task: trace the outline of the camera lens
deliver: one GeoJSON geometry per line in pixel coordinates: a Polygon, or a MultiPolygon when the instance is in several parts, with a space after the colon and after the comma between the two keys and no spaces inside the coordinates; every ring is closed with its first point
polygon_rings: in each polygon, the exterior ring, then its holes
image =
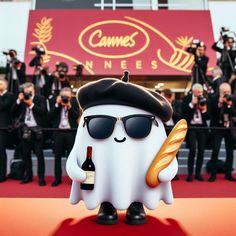
{"type": "Polygon", "coordinates": [[[61,98],[63,103],[65,103],[65,104],[69,102],[69,97],[65,96],[62,96],[61,98]]]}
{"type": "Polygon", "coordinates": [[[24,93],[24,100],[29,100],[31,96],[31,93],[24,93]]]}

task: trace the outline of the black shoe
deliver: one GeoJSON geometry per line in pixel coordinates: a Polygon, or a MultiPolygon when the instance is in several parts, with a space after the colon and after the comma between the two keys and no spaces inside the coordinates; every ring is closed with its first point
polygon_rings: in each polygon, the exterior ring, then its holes
{"type": "Polygon", "coordinates": [[[236,177],[235,179],[232,175],[226,175],[225,178],[227,180],[235,182],[236,181],[236,177]]]}
{"type": "Polygon", "coordinates": [[[46,184],[46,180],[45,182],[44,178],[40,178],[38,183],[40,187],[41,186],[45,186],[46,184]]]}
{"type": "Polygon", "coordinates": [[[192,182],[193,180],[193,179],[192,175],[188,175],[186,179],[187,182],[192,182]]]}
{"type": "Polygon", "coordinates": [[[207,180],[210,182],[215,182],[216,178],[216,176],[215,175],[211,175],[209,179],[207,180]]]}
{"type": "Polygon", "coordinates": [[[126,214],[126,218],[125,223],[133,225],[138,225],[145,224],[146,222],[146,215],[143,206],[143,204],[139,202],[135,202],[131,204],[127,210],[126,214]]]}
{"type": "Polygon", "coordinates": [[[97,215],[96,221],[98,224],[109,225],[117,224],[118,222],[118,217],[116,209],[115,209],[111,203],[107,202],[103,202],[100,207],[99,211],[97,215]]]}
{"type": "Polygon", "coordinates": [[[199,181],[204,181],[204,178],[200,175],[195,175],[195,179],[199,181]]]}
{"type": "Polygon", "coordinates": [[[61,184],[61,180],[56,180],[50,185],[53,187],[55,187],[61,184]]]}
{"type": "Polygon", "coordinates": [[[179,178],[177,174],[173,179],[175,182],[175,180],[179,180],[179,178]]]}
{"type": "Polygon", "coordinates": [[[26,176],[21,182],[21,184],[26,184],[33,181],[32,177],[30,177],[26,176]]]}

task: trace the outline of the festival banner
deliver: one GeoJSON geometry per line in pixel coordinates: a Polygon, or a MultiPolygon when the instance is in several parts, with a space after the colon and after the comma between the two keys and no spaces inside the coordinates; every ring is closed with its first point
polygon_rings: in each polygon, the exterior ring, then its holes
{"type": "MultiPolygon", "coordinates": [[[[158,11],[136,10],[69,10],[36,10],[30,12],[25,53],[25,62],[28,64],[33,57],[32,51],[32,47],[39,45],[45,49],[46,53],[43,57],[45,64],[53,70],[57,61],[62,61],[67,63],[70,68],[69,74],[74,74],[73,66],[79,64],[83,64],[84,68],[84,74],[89,75],[120,75],[124,70],[128,69],[132,75],[164,75],[166,76],[181,75],[185,76],[190,74],[194,61],[194,56],[186,52],[186,49],[193,39],[198,39],[204,41],[207,47],[207,54],[210,58],[208,70],[209,72],[216,63],[216,53],[210,48],[214,41],[211,19],[209,11],[174,11],[162,10],[158,11]]],[[[28,67],[28,73],[33,74],[33,67],[28,67]]]]}

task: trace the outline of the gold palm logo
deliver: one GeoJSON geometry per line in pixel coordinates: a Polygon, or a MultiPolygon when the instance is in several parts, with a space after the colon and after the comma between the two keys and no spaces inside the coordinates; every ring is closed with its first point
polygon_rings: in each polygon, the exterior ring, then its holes
{"type": "Polygon", "coordinates": [[[89,68],[89,67],[85,65],[80,61],[70,56],[59,52],[53,51],[48,50],[46,43],[47,43],[51,40],[53,36],[52,35],[53,27],[51,23],[53,19],[51,18],[43,17],[40,22],[36,23],[36,29],[35,27],[34,32],[32,35],[38,40],[34,42],[31,42],[31,45],[39,45],[44,48],[45,52],[45,55],[43,55],[43,61],[44,63],[48,63],[50,61],[51,57],[50,55],[58,56],[73,62],[73,63],[78,64],[83,64],[85,70],[87,70],[89,74],[94,74],[93,70],[89,68]]]}

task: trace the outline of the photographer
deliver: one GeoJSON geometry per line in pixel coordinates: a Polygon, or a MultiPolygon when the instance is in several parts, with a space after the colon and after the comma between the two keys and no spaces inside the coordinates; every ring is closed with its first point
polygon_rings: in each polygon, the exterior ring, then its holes
{"type": "Polygon", "coordinates": [[[208,119],[207,106],[207,99],[203,95],[203,86],[200,84],[194,84],[192,87],[192,94],[187,95],[183,100],[182,107],[182,117],[186,119],[188,126],[193,127],[193,129],[189,128],[187,135],[187,141],[189,146],[188,167],[188,175],[186,180],[190,183],[193,179],[192,174],[193,176],[194,160],[196,152],[196,144],[198,151],[196,165],[195,175],[195,179],[199,181],[205,181],[201,175],[201,170],[203,162],[204,152],[206,141],[206,136],[205,132],[200,128],[207,127],[206,119],[208,119]]]}
{"type": "MultiPolygon", "coordinates": [[[[11,108],[15,100],[14,95],[11,93],[7,91],[7,81],[1,75],[0,80],[0,128],[5,128],[9,127],[11,124],[12,119],[11,118],[11,108]]],[[[6,175],[7,159],[6,150],[8,134],[7,130],[2,130],[0,129],[0,182],[4,182],[6,179],[6,175]]]]}
{"type": "Polygon", "coordinates": [[[32,48],[32,52],[33,50],[35,54],[35,57],[30,61],[29,65],[30,67],[34,67],[34,74],[32,80],[32,81],[35,86],[36,90],[36,94],[41,95],[43,95],[44,85],[45,87],[46,81],[45,75],[43,72],[43,55],[45,55],[45,50],[44,48],[40,46],[37,46],[32,48]]]}
{"type": "Polygon", "coordinates": [[[199,83],[203,86],[206,82],[206,78],[207,66],[209,59],[205,54],[206,52],[206,47],[204,43],[205,42],[200,41],[195,39],[194,41],[193,39],[191,46],[186,49],[187,51],[188,52],[194,55],[194,64],[192,70],[192,84],[199,83]]]}
{"type": "Polygon", "coordinates": [[[3,52],[3,54],[7,56],[6,73],[6,79],[8,82],[8,91],[14,93],[14,94],[18,94],[19,88],[19,86],[23,84],[25,81],[25,69],[26,71],[25,63],[24,63],[17,59],[17,52],[13,49],[10,50],[6,52],[3,52]]]}
{"type": "Polygon", "coordinates": [[[226,80],[226,82],[228,82],[232,74],[235,70],[235,65],[236,51],[234,48],[234,43],[235,43],[233,34],[235,33],[228,31],[230,30],[224,27],[223,27],[221,28],[220,39],[212,45],[212,49],[216,51],[217,52],[221,53],[221,56],[219,60],[219,65],[221,68],[223,72],[223,74],[226,80]]]}
{"type": "Polygon", "coordinates": [[[62,88],[66,87],[70,87],[69,79],[67,75],[68,71],[68,66],[66,63],[62,62],[58,63],[56,63],[56,69],[52,74],[46,81],[46,85],[45,87],[46,93],[46,97],[49,97],[50,95],[54,96],[58,96],[62,88]]]}
{"type": "Polygon", "coordinates": [[[66,150],[68,155],[73,147],[75,136],[75,131],[66,131],[66,129],[75,128],[78,126],[77,121],[79,117],[79,109],[78,104],[76,100],[72,95],[71,89],[68,87],[64,87],[61,91],[59,96],[51,104],[51,109],[49,113],[49,117],[52,123],[53,128],[62,129],[59,131],[55,131],[53,137],[54,135],[55,161],[55,180],[52,184],[53,187],[58,186],[61,182],[62,169],[61,168],[61,158],[66,150]]]}
{"type": "Polygon", "coordinates": [[[224,127],[227,129],[221,130],[212,130],[213,143],[213,147],[211,159],[211,163],[212,167],[211,171],[211,175],[209,179],[210,182],[214,182],[216,180],[217,168],[218,157],[222,139],[223,137],[225,140],[226,153],[225,174],[225,179],[232,181],[236,181],[236,180],[232,175],[233,155],[234,141],[230,130],[231,124],[231,120],[236,114],[235,106],[233,100],[234,99],[231,94],[231,86],[227,83],[222,83],[219,88],[219,94],[211,98],[210,103],[211,124],[210,122],[211,127],[224,127]]]}
{"type": "Polygon", "coordinates": [[[25,175],[22,181],[23,184],[33,181],[32,164],[31,156],[31,152],[33,149],[37,157],[38,163],[38,169],[39,185],[42,186],[47,185],[44,179],[45,171],[45,167],[43,151],[43,134],[41,128],[45,126],[46,105],[45,98],[38,95],[35,95],[35,91],[33,83],[25,83],[23,86],[23,91],[20,91],[18,98],[15,104],[13,105],[12,110],[13,114],[17,117],[20,117],[20,121],[23,123],[22,136],[22,144],[24,157],[25,167],[25,175]]]}

